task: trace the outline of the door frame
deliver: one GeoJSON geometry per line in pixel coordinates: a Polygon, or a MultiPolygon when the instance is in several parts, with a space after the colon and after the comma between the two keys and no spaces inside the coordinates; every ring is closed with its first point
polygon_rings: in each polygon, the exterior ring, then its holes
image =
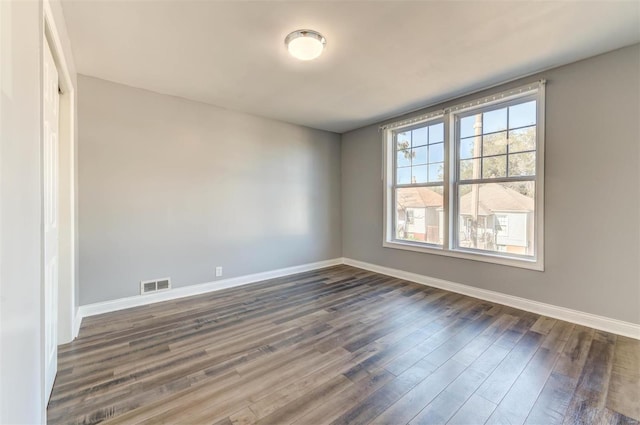
{"type": "MultiPolygon", "coordinates": [[[[75,109],[76,105],[76,93],[72,77],[56,23],[50,0],[43,0],[42,5],[43,28],[41,45],[43,53],[48,42],[58,71],[60,88],[62,92],[59,97],[59,204],[58,208],[59,226],[58,324],[58,344],[70,342],[77,336],[79,329],[76,295],[77,261],[77,218],[76,203],[77,185],[76,176],[77,158],[75,109]]],[[[48,403],[48,395],[44,392],[46,375],[45,336],[44,275],[41,275],[41,313],[42,329],[41,336],[42,350],[41,348],[43,401],[46,423],[46,407],[48,403]]],[[[43,157],[44,128],[41,128],[41,162],[43,157]]],[[[44,95],[42,82],[43,66],[41,63],[41,103],[44,95]]],[[[42,221],[42,236],[44,240],[44,225],[42,221]]],[[[44,259],[44,251],[41,258],[44,259]]]]}

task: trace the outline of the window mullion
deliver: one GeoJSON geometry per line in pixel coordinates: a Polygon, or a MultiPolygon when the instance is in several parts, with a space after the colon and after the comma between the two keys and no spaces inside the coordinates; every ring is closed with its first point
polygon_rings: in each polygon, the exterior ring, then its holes
{"type": "Polygon", "coordinates": [[[460,180],[456,183],[463,184],[478,184],[501,183],[518,182],[535,181],[537,176],[520,176],[499,178],[481,179],[470,179],[460,180]]]}
{"type": "Polygon", "coordinates": [[[454,220],[452,215],[454,211],[452,200],[452,194],[453,182],[456,176],[455,149],[455,124],[453,114],[446,113],[444,122],[445,128],[445,167],[444,186],[443,190],[444,194],[443,206],[444,210],[443,217],[444,225],[443,236],[443,249],[448,250],[452,250],[452,235],[453,237],[452,227],[454,220]]]}

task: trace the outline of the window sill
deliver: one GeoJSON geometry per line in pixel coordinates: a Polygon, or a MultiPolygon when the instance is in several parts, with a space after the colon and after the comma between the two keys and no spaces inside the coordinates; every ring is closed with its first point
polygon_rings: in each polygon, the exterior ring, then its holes
{"type": "Polygon", "coordinates": [[[470,260],[487,263],[527,269],[537,271],[544,271],[544,263],[540,260],[532,260],[488,254],[471,252],[459,250],[447,250],[435,246],[427,246],[422,244],[393,240],[395,241],[383,241],[383,247],[417,252],[470,260]]]}

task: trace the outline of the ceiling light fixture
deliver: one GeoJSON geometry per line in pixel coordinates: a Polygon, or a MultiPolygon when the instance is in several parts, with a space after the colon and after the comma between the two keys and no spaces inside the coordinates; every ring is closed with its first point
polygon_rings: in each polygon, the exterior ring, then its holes
{"type": "Polygon", "coordinates": [[[320,56],[326,43],[326,39],[319,33],[315,31],[306,29],[293,31],[285,38],[285,44],[290,54],[296,58],[303,61],[312,60],[320,56]]]}

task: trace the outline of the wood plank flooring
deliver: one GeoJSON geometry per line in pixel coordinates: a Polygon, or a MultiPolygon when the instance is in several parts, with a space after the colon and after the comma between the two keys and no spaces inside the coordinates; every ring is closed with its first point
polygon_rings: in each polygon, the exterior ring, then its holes
{"type": "Polygon", "coordinates": [[[637,424],[640,419],[640,341],[342,265],[232,289],[86,318],[77,340],[59,349],[59,370],[48,409],[49,424],[366,424],[637,424]]]}

